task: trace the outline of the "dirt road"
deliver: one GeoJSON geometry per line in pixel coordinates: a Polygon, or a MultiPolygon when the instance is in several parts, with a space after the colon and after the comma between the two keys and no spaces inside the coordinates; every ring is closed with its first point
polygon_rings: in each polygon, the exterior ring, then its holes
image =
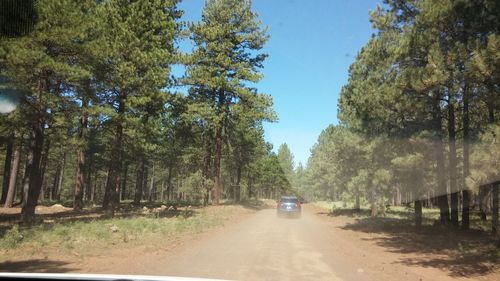
{"type": "Polygon", "coordinates": [[[400,257],[377,249],[358,238],[353,238],[348,231],[338,229],[331,219],[319,217],[313,208],[306,206],[300,219],[277,218],[274,210],[263,210],[240,222],[214,234],[190,243],[174,254],[161,255],[140,264],[140,270],[129,268],[134,273],[175,276],[183,276],[240,280],[454,280],[443,272],[434,268],[410,267],[396,263],[400,257]]]}
{"type": "Polygon", "coordinates": [[[192,245],[173,259],[165,263],[163,268],[156,270],[160,274],[178,276],[189,276],[245,280],[292,280],[342,280],[339,278],[355,277],[356,280],[368,280],[355,264],[350,263],[335,253],[338,248],[325,237],[325,226],[309,213],[305,213],[301,219],[295,219],[277,218],[274,210],[263,210],[241,223],[214,237],[192,245]]]}
{"type": "Polygon", "coordinates": [[[451,255],[443,251],[447,247],[436,247],[436,243],[445,244],[446,238],[433,236],[416,244],[414,240],[419,240],[414,232],[386,234],[356,229],[354,219],[346,217],[333,217],[326,215],[325,210],[309,205],[304,205],[302,219],[277,218],[275,209],[267,209],[254,212],[249,210],[236,214],[225,226],[172,241],[145,243],[139,247],[111,247],[97,256],[59,255],[44,257],[17,258],[5,263],[0,263],[0,270],[28,272],[60,272],[150,275],[195,277],[236,280],[410,280],[499,280],[500,272],[488,268],[495,268],[495,262],[486,257],[464,258],[451,255]]]}

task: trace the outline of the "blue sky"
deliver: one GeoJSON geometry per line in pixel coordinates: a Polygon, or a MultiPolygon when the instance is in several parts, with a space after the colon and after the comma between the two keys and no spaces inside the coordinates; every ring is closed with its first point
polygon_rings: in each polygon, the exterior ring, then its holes
{"type": "MultiPolygon", "coordinates": [[[[295,163],[301,162],[306,165],[312,147],[321,131],[330,124],[336,123],[337,102],[341,86],[347,82],[349,64],[353,62],[357,52],[368,40],[373,32],[368,17],[369,11],[374,9],[382,1],[368,0],[253,0],[253,10],[258,13],[263,25],[268,25],[270,38],[263,51],[269,54],[263,69],[264,79],[257,84],[258,91],[272,95],[274,103],[274,108],[279,118],[278,122],[265,124],[266,139],[273,144],[275,151],[281,143],[287,143],[295,157],[295,163]]],[[[179,7],[185,11],[184,20],[196,21],[200,19],[205,0],[184,0],[179,7]]]]}

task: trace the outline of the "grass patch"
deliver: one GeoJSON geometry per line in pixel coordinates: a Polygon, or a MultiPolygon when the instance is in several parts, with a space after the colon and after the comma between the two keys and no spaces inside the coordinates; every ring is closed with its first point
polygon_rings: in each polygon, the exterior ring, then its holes
{"type": "Polygon", "coordinates": [[[15,224],[12,228],[7,231],[6,232],[0,241],[0,248],[4,248],[9,249],[14,248],[20,244],[23,240],[24,237],[19,230],[19,227],[15,224]]]}
{"type": "MultiPolygon", "coordinates": [[[[406,226],[408,224],[414,222],[414,211],[413,206],[387,206],[380,209],[377,217],[371,217],[370,205],[362,204],[360,210],[354,210],[354,204],[349,202],[335,201],[318,201],[311,203],[314,205],[328,211],[331,216],[346,216],[355,218],[359,220],[363,219],[364,223],[384,223],[395,226],[399,223],[406,226]]],[[[487,233],[491,230],[491,220],[484,221],[480,220],[478,213],[471,210],[470,225],[472,230],[478,230],[487,233]]],[[[435,222],[439,220],[439,208],[422,208],[422,226],[432,226],[435,222]]]]}
{"type": "Polygon", "coordinates": [[[51,223],[45,223],[29,228],[19,228],[16,224],[7,230],[0,239],[0,249],[22,252],[27,249],[33,252],[49,248],[54,248],[58,251],[75,251],[79,253],[94,249],[99,249],[124,244],[140,245],[154,241],[163,241],[187,234],[199,233],[207,229],[221,225],[229,218],[241,211],[242,206],[218,206],[181,211],[176,217],[160,217],[155,215],[145,216],[136,216],[108,219],[97,219],[88,221],[78,221],[51,223]]]}
{"type": "Polygon", "coordinates": [[[312,204],[318,207],[331,211],[334,209],[341,208],[344,206],[346,206],[343,208],[353,208],[353,204],[345,202],[335,201],[336,202],[328,201],[315,201],[317,202],[312,202],[312,204]]]}

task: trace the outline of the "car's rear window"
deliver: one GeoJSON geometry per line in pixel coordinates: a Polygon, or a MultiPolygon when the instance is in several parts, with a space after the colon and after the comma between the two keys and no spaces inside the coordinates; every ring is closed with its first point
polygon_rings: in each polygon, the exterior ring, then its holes
{"type": "Polygon", "coordinates": [[[296,198],[281,198],[281,202],[286,203],[297,203],[298,201],[298,199],[296,198]]]}

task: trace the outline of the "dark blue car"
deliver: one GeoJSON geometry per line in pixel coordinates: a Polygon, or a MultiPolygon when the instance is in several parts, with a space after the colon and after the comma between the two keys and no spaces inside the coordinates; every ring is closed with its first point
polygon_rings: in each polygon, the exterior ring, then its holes
{"type": "Polygon", "coordinates": [[[279,217],[282,216],[300,217],[301,215],[301,205],[297,197],[293,196],[282,196],[279,201],[277,205],[277,214],[279,217]]]}

